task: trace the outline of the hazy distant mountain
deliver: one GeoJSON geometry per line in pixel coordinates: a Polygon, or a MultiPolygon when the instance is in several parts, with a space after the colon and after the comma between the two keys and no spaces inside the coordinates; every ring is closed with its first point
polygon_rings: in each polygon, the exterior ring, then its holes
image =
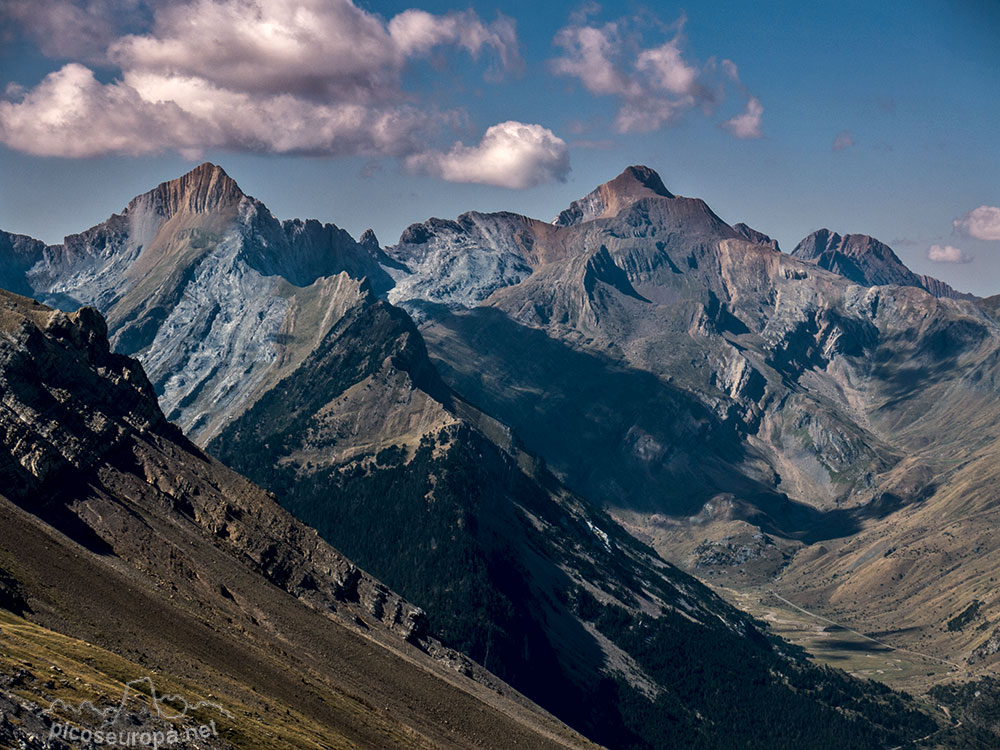
{"type": "Polygon", "coordinates": [[[946,297],[958,299],[975,299],[974,295],[958,292],[942,281],[926,276],[919,276],[908,269],[890,247],[867,235],[852,234],[844,236],[822,229],[814,232],[801,241],[792,252],[793,256],[812,262],[864,286],[881,286],[888,285],[911,286],[923,289],[936,297],[946,297]]]}

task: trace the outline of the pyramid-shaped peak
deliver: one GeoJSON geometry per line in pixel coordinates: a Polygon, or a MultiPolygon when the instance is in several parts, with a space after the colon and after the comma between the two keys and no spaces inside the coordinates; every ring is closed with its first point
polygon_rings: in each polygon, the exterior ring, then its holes
{"type": "Polygon", "coordinates": [[[193,181],[209,181],[217,179],[231,179],[222,167],[211,162],[206,161],[200,164],[178,179],[190,179],[193,181]]]}
{"type": "Polygon", "coordinates": [[[367,249],[374,251],[378,251],[381,247],[378,239],[373,229],[369,228],[364,231],[358,241],[359,244],[367,249]]]}
{"type": "Polygon", "coordinates": [[[221,166],[208,162],[204,162],[180,177],[162,184],[158,187],[177,185],[187,190],[208,191],[220,189],[229,190],[240,190],[236,183],[221,166]]]}
{"type": "Polygon", "coordinates": [[[661,198],[672,199],[676,197],[667,190],[658,174],[651,168],[641,165],[634,165],[628,167],[614,179],[601,185],[586,196],[574,202],[555,219],[553,223],[559,226],[568,226],[617,215],[621,210],[638,201],[647,198],[661,198]]]}
{"type": "Polygon", "coordinates": [[[601,187],[615,193],[630,196],[648,197],[640,194],[650,191],[657,196],[671,198],[676,197],[667,190],[657,172],[645,165],[634,165],[628,167],[614,179],[601,187]]]}
{"type": "Polygon", "coordinates": [[[814,231],[800,241],[791,254],[806,260],[814,260],[827,251],[839,246],[842,240],[840,235],[826,228],[822,228],[814,231]]]}
{"type": "Polygon", "coordinates": [[[160,212],[168,216],[183,212],[192,213],[208,213],[233,206],[246,197],[237,184],[225,171],[222,167],[206,161],[178,178],[160,184],[152,191],[135,199],[130,206],[141,200],[151,200],[160,212]]]}

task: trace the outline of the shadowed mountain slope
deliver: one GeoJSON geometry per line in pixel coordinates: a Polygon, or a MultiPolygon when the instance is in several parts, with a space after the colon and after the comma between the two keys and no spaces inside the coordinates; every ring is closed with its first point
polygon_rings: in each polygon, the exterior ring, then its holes
{"type": "MultiPolygon", "coordinates": [[[[844,697],[862,689],[832,672],[820,672],[799,662],[749,620],[625,533],[609,518],[567,490],[513,440],[507,430],[449,392],[437,378],[413,324],[402,311],[379,303],[342,321],[306,361],[230,425],[207,447],[222,460],[274,491],[287,507],[345,552],[428,610],[434,631],[595,741],[614,747],[721,746],[735,733],[746,747],[781,747],[805,738],[821,747],[830,733],[853,732],[816,700],[825,689],[844,697]],[[376,417],[365,420],[379,426],[384,442],[358,450],[356,435],[343,426],[364,410],[380,415],[386,395],[415,419],[390,423],[376,417]]],[[[922,720],[896,703],[893,727],[868,727],[852,741],[863,743],[887,730],[904,733],[922,720]]]]}
{"type": "MultiPolygon", "coordinates": [[[[315,747],[327,743],[348,747],[509,747],[511,741],[530,747],[587,747],[588,743],[463,656],[444,647],[428,634],[425,614],[360,569],[277,505],[272,497],[196,449],[162,415],[140,365],[109,350],[103,319],[90,308],[69,315],[0,291],[0,511],[1,603],[35,625],[5,619],[2,633],[26,628],[38,642],[56,641],[53,658],[80,669],[78,650],[90,655],[86,684],[75,686],[74,702],[152,672],[220,701],[232,717],[218,717],[229,747],[315,747]],[[72,636],[94,646],[73,646],[47,630],[72,636]]],[[[41,701],[67,694],[32,662],[13,686],[41,701]]]]}

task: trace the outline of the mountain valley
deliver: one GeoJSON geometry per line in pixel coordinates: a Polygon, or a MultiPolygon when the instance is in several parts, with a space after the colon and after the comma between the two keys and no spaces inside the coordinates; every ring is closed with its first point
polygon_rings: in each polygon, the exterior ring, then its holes
{"type": "Polygon", "coordinates": [[[998,603],[988,580],[998,546],[990,539],[992,455],[996,454],[998,323],[991,305],[910,273],[887,247],[870,238],[816,233],[788,256],[768,244],[751,244],[699,200],[677,197],[647,168],[633,167],[566,210],[553,225],[507,214],[465,214],[455,222],[432,221],[409,229],[387,254],[406,271],[385,267],[398,280],[388,297],[413,312],[445,382],[509,425],[570,487],[602,503],[619,522],[666,557],[704,577],[720,576],[731,584],[761,584],[780,571],[779,589],[862,629],[899,631],[898,642],[953,660],[967,659],[990,638],[990,628],[956,637],[946,623],[976,599],[983,623],[997,622],[998,603]],[[505,258],[505,267],[529,269],[467,286],[438,272],[466,253],[505,258]],[[853,258],[850,275],[840,275],[847,263],[826,258],[853,258]]]}
{"type": "Polygon", "coordinates": [[[908,270],[889,248],[868,237],[816,232],[789,254],[747,224],[728,225],[701,200],[677,196],[647,167],[632,167],[546,222],[510,213],[475,213],[413,225],[393,247],[314,221],[279,221],[215,165],[204,165],[131,201],[121,214],[56,246],[0,232],[0,284],[15,293],[4,296],[6,444],[13,459],[0,468],[9,523],[0,561],[26,617],[0,628],[43,628],[173,674],[197,674],[204,652],[169,653],[174,640],[193,643],[202,611],[217,643],[199,689],[228,690],[252,713],[271,701],[288,708],[299,691],[284,675],[262,699],[234,664],[248,658],[232,639],[248,639],[262,669],[279,670],[266,654],[280,653],[310,678],[309,727],[337,726],[345,742],[381,747],[372,733],[433,746],[482,746],[486,724],[507,727],[531,747],[724,747],[735,731],[743,747],[887,747],[933,733],[949,724],[936,707],[813,663],[732,602],[754,609],[772,593],[853,628],[962,667],[899,679],[893,686],[924,692],[932,682],[996,673],[1000,621],[995,528],[1000,323],[994,305],[908,270]],[[140,581],[136,595],[180,629],[144,644],[142,619],[100,633],[75,581],[123,576],[140,581]],[[352,683],[338,682],[349,671],[358,648],[378,663],[352,683]],[[390,713],[365,686],[390,674],[390,713]],[[78,566],[28,564],[52,546],[78,566]],[[360,713],[343,710],[342,694],[362,694],[360,713]],[[437,714],[406,691],[440,696],[437,714]],[[37,539],[37,553],[14,554],[18,539],[37,539]]]}

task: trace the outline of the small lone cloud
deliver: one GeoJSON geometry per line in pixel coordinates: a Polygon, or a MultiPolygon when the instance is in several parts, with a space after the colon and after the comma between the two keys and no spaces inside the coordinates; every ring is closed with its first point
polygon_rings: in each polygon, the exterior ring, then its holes
{"type": "Polygon", "coordinates": [[[991,241],[1000,241],[1000,207],[983,205],[969,212],[953,222],[955,229],[963,235],[977,239],[991,241]]]}
{"type": "Polygon", "coordinates": [[[438,177],[450,182],[487,184],[514,189],[521,189],[552,182],[564,182],[570,170],[568,145],[563,140],[541,125],[507,121],[488,128],[479,144],[471,147],[457,142],[448,152],[432,151],[411,156],[405,162],[412,171],[438,177]]]}
{"type": "Polygon", "coordinates": [[[966,263],[970,262],[974,259],[961,249],[950,245],[934,244],[929,247],[927,255],[928,259],[934,262],[945,263],[966,263]]]}
{"type": "Polygon", "coordinates": [[[839,152],[855,146],[856,142],[852,133],[847,130],[841,130],[836,136],[833,141],[832,148],[833,152],[839,152]]]}
{"type": "Polygon", "coordinates": [[[751,95],[747,101],[746,108],[744,112],[723,123],[722,127],[728,131],[735,137],[741,139],[757,139],[762,138],[761,122],[764,109],[759,99],[751,95]]]}

